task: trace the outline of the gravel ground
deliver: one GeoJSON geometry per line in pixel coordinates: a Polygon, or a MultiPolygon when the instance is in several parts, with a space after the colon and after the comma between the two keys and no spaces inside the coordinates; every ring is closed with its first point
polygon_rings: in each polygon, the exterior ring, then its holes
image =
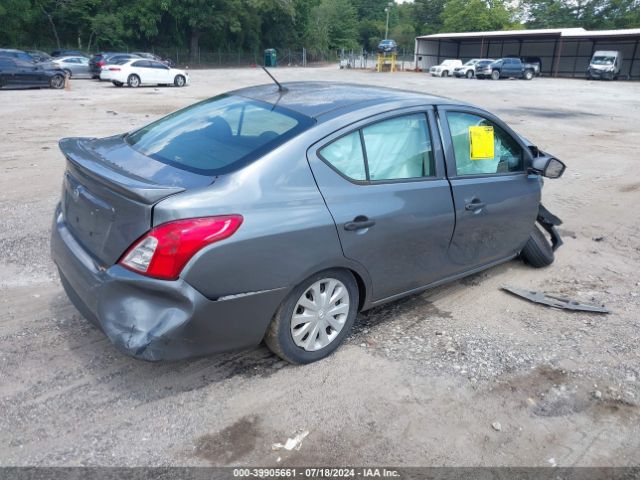
{"type": "Polygon", "coordinates": [[[182,362],[150,364],[124,357],[73,308],[63,293],[48,254],[49,225],[60,190],[64,163],[55,143],[63,136],[105,136],[137,127],[171,111],[230,89],[268,81],[259,69],[193,71],[190,87],[122,89],[94,81],[75,80],[69,90],[0,91],[2,127],[0,162],[0,465],[386,465],[409,466],[627,466],[640,464],[640,209],[640,168],[638,163],[640,83],[549,79],[498,82],[433,78],[417,73],[378,74],[332,68],[277,69],[280,80],[335,80],[383,85],[450,96],[488,108],[540,146],[566,161],[569,167],[563,179],[546,182],[543,202],[563,219],[564,244],[551,267],[536,271],[516,260],[449,285],[361,314],[349,341],[330,358],[306,367],[290,367],[263,348],[182,362]],[[504,284],[556,293],[607,306],[613,313],[605,315],[561,311],[525,302],[498,289],[504,284]],[[272,445],[308,431],[299,450],[272,450],[272,445]]]}

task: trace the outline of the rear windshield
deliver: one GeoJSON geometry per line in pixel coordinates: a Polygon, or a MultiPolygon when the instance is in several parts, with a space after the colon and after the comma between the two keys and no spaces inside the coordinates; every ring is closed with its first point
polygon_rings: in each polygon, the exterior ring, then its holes
{"type": "Polygon", "coordinates": [[[218,175],[234,170],[256,159],[310,127],[314,123],[313,119],[271,104],[241,97],[222,95],[191,106],[172,114],[127,135],[125,139],[136,150],[157,160],[185,170],[205,175],[218,175]]]}

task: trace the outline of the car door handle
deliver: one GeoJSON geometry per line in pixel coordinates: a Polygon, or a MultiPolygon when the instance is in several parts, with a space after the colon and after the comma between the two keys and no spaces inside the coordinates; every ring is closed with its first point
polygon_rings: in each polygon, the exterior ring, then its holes
{"type": "Polygon", "coordinates": [[[369,228],[375,225],[376,221],[372,220],[365,216],[358,216],[352,221],[344,224],[344,229],[348,231],[354,231],[369,228]]]}
{"type": "Polygon", "coordinates": [[[474,199],[470,202],[465,204],[465,210],[470,211],[477,211],[485,207],[487,205],[478,199],[476,199],[478,198],[474,199]]]}

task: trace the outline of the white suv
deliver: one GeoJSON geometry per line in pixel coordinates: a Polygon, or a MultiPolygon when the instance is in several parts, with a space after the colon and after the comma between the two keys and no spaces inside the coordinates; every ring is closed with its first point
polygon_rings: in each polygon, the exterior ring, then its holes
{"type": "Polygon", "coordinates": [[[461,60],[457,59],[446,59],[439,65],[431,67],[429,71],[432,76],[446,77],[453,74],[455,68],[463,66],[461,60]]]}

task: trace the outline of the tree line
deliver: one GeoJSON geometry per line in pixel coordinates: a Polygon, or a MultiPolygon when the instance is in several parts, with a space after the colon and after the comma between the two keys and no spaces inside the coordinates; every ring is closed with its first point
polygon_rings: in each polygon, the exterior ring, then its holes
{"type": "Polygon", "coordinates": [[[258,52],[267,47],[298,49],[305,47],[311,52],[326,52],[340,50],[374,50],[378,42],[384,38],[389,10],[389,38],[395,39],[401,48],[412,51],[416,35],[444,32],[481,31],[523,28],[583,27],[589,29],[640,28],[640,0],[419,0],[397,4],[381,0],[0,0],[0,46],[28,48],[73,48],[88,51],[128,49],[175,48],[188,49],[193,57],[200,50],[234,52],[258,52]]]}

